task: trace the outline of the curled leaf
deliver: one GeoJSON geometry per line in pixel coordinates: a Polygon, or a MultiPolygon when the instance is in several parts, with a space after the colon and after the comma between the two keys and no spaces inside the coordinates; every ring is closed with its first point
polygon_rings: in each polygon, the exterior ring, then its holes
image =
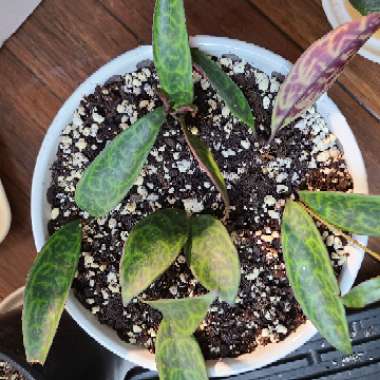
{"type": "Polygon", "coordinates": [[[380,196],[357,194],[353,194],[329,191],[323,192],[299,191],[300,200],[304,203],[323,219],[329,223],[345,231],[363,235],[376,236],[380,236],[380,196]]]}
{"type": "Polygon", "coordinates": [[[193,98],[192,63],[188,35],[186,27],[186,21],[183,0],[157,0],[155,6],[153,26],[153,47],[154,61],[159,77],[161,87],[168,96],[175,109],[192,104],[193,98]]]}
{"type": "Polygon", "coordinates": [[[170,323],[164,319],[161,323],[157,336],[156,343],[156,362],[160,380],[208,380],[206,365],[198,343],[193,336],[186,336],[173,334],[170,323]]]}
{"type": "Polygon", "coordinates": [[[376,12],[380,12],[380,1],[378,0],[349,0],[353,7],[357,9],[362,15],[367,15],[370,13],[376,12]]]}
{"type": "Polygon", "coordinates": [[[191,242],[188,247],[188,258],[191,270],[196,278],[209,290],[218,292],[222,300],[232,303],[234,302],[238,292],[240,283],[240,263],[237,251],[225,227],[219,220],[212,216],[208,215],[194,215],[191,219],[191,242]]]}
{"type": "Polygon", "coordinates": [[[161,126],[164,122],[166,117],[164,109],[161,107],[141,118],[134,124],[119,135],[110,143],[103,150],[85,171],[77,186],[75,196],[75,201],[79,207],[95,217],[99,217],[103,216],[114,208],[126,196],[142,169],[149,153],[153,146],[161,126]]]}
{"type": "Polygon", "coordinates": [[[241,90],[233,80],[213,61],[204,53],[196,48],[191,49],[194,63],[200,67],[211,83],[214,88],[229,108],[232,114],[244,123],[249,127],[254,129],[255,122],[255,118],[253,117],[251,109],[246,98],[241,90]]]}
{"type": "Polygon", "coordinates": [[[167,269],[174,261],[187,241],[189,233],[189,222],[185,211],[174,209],[163,209],[155,212],[141,221],[133,228],[128,237],[120,264],[120,280],[122,291],[122,297],[125,305],[134,297],[143,291],[167,269]]]}
{"type": "Polygon", "coordinates": [[[209,177],[215,186],[221,194],[225,205],[227,215],[229,211],[230,203],[228,194],[224,178],[218,165],[209,147],[202,141],[200,137],[191,133],[186,126],[184,120],[180,120],[183,133],[184,133],[186,141],[193,155],[198,162],[201,168],[209,177]]]}
{"type": "Polygon", "coordinates": [[[191,298],[158,300],[156,301],[144,301],[148,304],[162,313],[164,320],[168,321],[174,334],[187,335],[189,336],[193,334],[205,317],[209,307],[216,297],[216,292],[212,292],[205,295],[191,298]]]}
{"type": "Polygon", "coordinates": [[[369,15],[345,24],[332,31],[311,45],[301,56],[297,61],[291,70],[285,81],[281,86],[278,94],[276,98],[272,116],[272,138],[279,129],[289,124],[302,114],[301,113],[314,104],[321,95],[329,89],[343,70],[346,65],[363,45],[380,26],[380,13],[374,13],[369,15]]]}
{"type": "Polygon", "coordinates": [[[295,296],[303,311],[327,341],[339,350],[345,353],[350,353],[352,349],[349,337],[349,332],[343,304],[339,296],[339,287],[325,246],[319,232],[312,219],[300,205],[293,201],[288,201],[285,208],[281,229],[282,246],[286,267],[287,275],[295,296]]]}
{"type": "Polygon", "coordinates": [[[51,236],[37,257],[28,275],[25,289],[22,322],[23,338],[26,355],[28,362],[44,364],[54,338],[77,267],[81,250],[81,230],[79,221],[74,221],[65,225],[51,236]]]}
{"type": "Polygon", "coordinates": [[[343,297],[343,302],[347,307],[352,308],[362,308],[367,306],[380,300],[380,276],[377,276],[358,285],[351,289],[351,291],[343,297]]]}

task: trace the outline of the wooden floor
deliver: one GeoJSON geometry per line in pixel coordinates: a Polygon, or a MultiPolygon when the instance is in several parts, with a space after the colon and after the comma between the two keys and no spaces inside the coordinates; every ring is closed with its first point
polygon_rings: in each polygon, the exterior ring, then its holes
{"type": "MultiPolygon", "coordinates": [[[[44,0],[42,4],[23,26],[6,44],[0,51],[0,176],[9,195],[14,217],[11,233],[0,247],[0,300],[24,283],[26,273],[35,255],[30,222],[30,190],[33,169],[37,153],[45,132],[62,103],[87,76],[114,57],[141,44],[151,43],[152,0],[44,0]]],[[[320,0],[185,0],[190,33],[232,37],[261,45],[280,54],[291,61],[295,61],[305,47],[330,29],[320,4],[320,0]]],[[[329,93],[347,118],[360,144],[368,169],[371,192],[380,194],[380,66],[357,56],[329,93]]],[[[376,273],[380,275],[380,266],[367,258],[360,278],[376,273]]],[[[372,241],[371,246],[380,252],[380,241],[372,241]]]]}

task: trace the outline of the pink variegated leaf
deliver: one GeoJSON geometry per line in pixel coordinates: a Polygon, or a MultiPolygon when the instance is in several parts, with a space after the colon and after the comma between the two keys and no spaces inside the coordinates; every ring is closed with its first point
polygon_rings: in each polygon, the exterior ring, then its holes
{"type": "Polygon", "coordinates": [[[287,125],[293,121],[308,108],[314,104],[320,96],[330,88],[350,60],[380,26],[380,13],[377,12],[345,24],[332,31],[311,45],[301,56],[294,65],[286,79],[281,86],[276,99],[272,115],[272,138],[279,129],[287,125]]]}

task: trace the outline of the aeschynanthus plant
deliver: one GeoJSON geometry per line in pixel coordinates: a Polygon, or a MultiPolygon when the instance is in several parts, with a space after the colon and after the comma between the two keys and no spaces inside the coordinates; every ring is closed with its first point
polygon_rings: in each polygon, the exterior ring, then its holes
{"type": "Polygon", "coordinates": [[[363,45],[380,26],[380,13],[374,13],[369,15],[345,24],[332,31],[311,45],[301,56],[297,61],[281,86],[278,94],[276,98],[272,116],[272,122],[271,126],[273,138],[278,130],[286,126],[297,119],[300,115],[317,101],[319,97],[331,87],[345,67],[363,45]]]}

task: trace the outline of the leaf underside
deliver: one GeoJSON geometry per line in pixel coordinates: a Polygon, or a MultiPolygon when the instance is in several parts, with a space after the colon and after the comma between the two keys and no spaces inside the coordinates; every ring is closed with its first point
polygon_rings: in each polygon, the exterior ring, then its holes
{"type": "Polygon", "coordinates": [[[343,302],[347,307],[354,308],[362,308],[367,306],[380,300],[380,276],[376,277],[366,281],[351,289],[351,291],[343,297],[343,302]]]}
{"type": "Polygon", "coordinates": [[[323,219],[341,229],[352,233],[373,236],[380,236],[380,196],[373,195],[353,194],[338,192],[317,192],[299,191],[300,200],[303,202],[323,219]]]}
{"type": "Polygon", "coordinates": [[[239,289],[240,281],[240,263],[237,251],[224,225],[217,219],[209,215],[194,215],[191,219],[191,243],[188,247],[188,259],[191,270],[196,278],[200,281],[202,285],[211,291],[217,291],[221,299],[230,303],[235,301],[239,289]]]}
{"type": "Polygon", "coordinates": [[[222,196],[222,198],[225,204],[226,212],[228,212],[230,206],[230,202],[224,178],[218,165],[209,147],[202,141],[200,137],[191,133],[184,123],[184,121],[181,121],[183,133],[184,133],[186,141],[194,157],[198,162],[202,170],[206,173],[222,196]]]}
{"type": "Polygon", "coordinates": [[[354,8],[355,8],[363,15],[367,15],[370,13],[376,12],[380,12],[380,1],[378,0],[350,0],[350,2],[354,8]]]}
{"type": "Polygon", "coordinates": [[[346,65],[357,52],[370,37],[380,27],[380,13],[373,13],[366,17],[342,25],[315,42],[303,53],[292,68],[284,83],[281,86],[278,94],[276,98],[272,115],[272,138],[279,129],[287,125],[296,119],[307,109],[314,104],[321,95],[329,89],[343,70],[346,65]]]}
{"type": "Polygon", "coordinates": [[[170,324],[164,319],[161,323],[157,336],[156,343],[156,362],[160,378],[160,380],[208,380],[207,371],[204,359],[198,343],[193,336],[186,336],[173,334],[170,324]]]}
{"type": "Polygon", "coordinates": [[[288,201],[285,208],[281,228],[282,246],[286,267],[287,275],[295,296],[303,311],[327,341],[339,350],[349,354],[352,350],[344,307],[339,295],[340,290],[325,246],[319,232],[312,219],[307,213],[302,206],[293,201],[288,201]]]}
{"type": "Polygon", "coordinates": [[[211,83],[211,84],[229,108],[232,114],[241,121],[251,128],[254,128],[255,124],[255,118],[253,117],[251,109],[248,102],[243,93],[236,83],[227,75],[217,63],[212,60],[204,53],[196,48],[191,49],[194,63],[200,67],[211,83]]]}
{"type": "Polygon", "coordinates": [[[186,27],[186,21],[183,0],[156,0],[153,25],[153,49],[154,61],[159,77],[161,87],[168,96],[170,101],[175,109],[192,104],[193,98],[192,62],[188,35],[186,27]]]}
{"type": "Polygon", "coordinates": [[[44,364],[54,338],[77,267],[81,251],[81,230],[79,221],[74,221],[65,225],[51,236],[37,257],[28,275],[24,295],[24,301],[22,321],[23,338],[26,355],[28,362],[44,364]]]}
{"type": "Polygon", "coordinates": [[[123,255],[120,264],[120,282],[122,290],[122,296],[125,306],[134,297],[138,295],[143,291],[167,269],[173,263],[188,239],[189,233],[189,221],[185,211],[174,209],[164,209],[155,212],[144,219],[135,226],[130,233],[125,246],[123,255]]]}
{"type": "Polygon", "coordinates": [[[95,217],[99,217],[103,216],[113,209],[128,193],[142,169],[146,161],[147,157],[155,142],[161,126],[164,122],[166,117],[164,109],[161,107],[140,119],[110,142],[85,171],[77,186],[75,196],[75,201],[80,208],[95,217]]]}
{"type": "Polygon", "coordinates": [[[164,320],[169,321],[173,333],[177,334],[190,336],[194,333],[206,316],[209,307],[216,297],[215,291],[202,296],[190,298],[161,300],[153,301],[146,301],[150,306],[158,310],[162,313],[164,320]]]}

